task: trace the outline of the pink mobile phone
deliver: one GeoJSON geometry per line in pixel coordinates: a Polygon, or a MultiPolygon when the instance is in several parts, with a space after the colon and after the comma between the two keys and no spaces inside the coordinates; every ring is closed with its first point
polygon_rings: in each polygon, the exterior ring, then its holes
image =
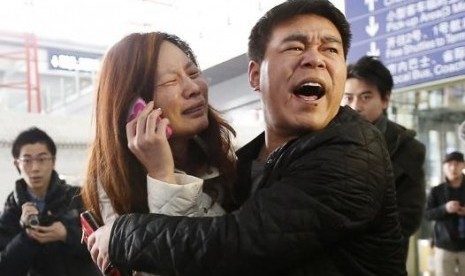
{"type": "MultiPolygon", "coordinates": [[[[143,110],[146,105],[145,101],[143,99],[139,98],[137,98],[137,99],[134,103],[131,109],[130,108],[130,113],[128,117],[128,122],[132,120],[137,117],[138,114],[143,110]]],[[[168,125],[166,129],[166,134],[168,139],[172,134],[172,128],[168,125]]]]}

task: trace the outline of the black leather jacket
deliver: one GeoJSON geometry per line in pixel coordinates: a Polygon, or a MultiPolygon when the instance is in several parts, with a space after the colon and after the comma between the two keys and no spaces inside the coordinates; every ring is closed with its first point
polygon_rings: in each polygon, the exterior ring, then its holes
{"type": "MultiPolygon", "coordinates": [[[[287,144],[270,156],[267,165],[268,175],[253,195],[246,199],[238,210],[220,217],[204,217],[200,218],[174,217],[152,214],[133,214],[120,216],[113,225],[109,251],[111,261],[117,265],[167,275],[364,275],[389,276],[406,275],[402,251],[402,242],[396,207],[392,172],[389,157],[381,134],[374,126],[364,121],[350,108],[341,108],[340,112],[327,128],[321,131],[309,133],[287,144]]],[[[239,163],[251,161],[239,159],[239,163]]],[[[243,188],[251,183],[243,184],[243,188]]]]}
{"type": "Polygon", "coordinates": [[[83,206],[80,196],[80,188],[68,185],[58,177],[57,173],[53,172],[51,183],[45,198],[45,208],[39,217],[41,223],[50,224],[55,221],[61,221],[67,230],[67,240],[63,242],[53,242],[42,244],[30,238],[20,224],[20,217],[22,213],[22,205],[26,202],[31,200],[27,190],[27,186],[23,179],[17,181],[14,191],[7,197],[2,214],[0,216],[0,274],[6,276],[50,276],[55,275],[60,276],[101,275],[92,260],[85,246],[81,244],[81,231],[79,213],[83,211],[83,206]]]}

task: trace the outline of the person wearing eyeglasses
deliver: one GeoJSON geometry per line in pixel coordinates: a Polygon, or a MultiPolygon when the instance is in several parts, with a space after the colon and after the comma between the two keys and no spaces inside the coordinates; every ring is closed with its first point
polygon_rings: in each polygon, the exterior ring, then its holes
{"type": "Polygon", "coordinates": [[[60,178],[55,170],[56,156],[57,149],[55,143],[47,133],[36,127],[32,127],[20,133],[13,142],[12,151],[15,166],[21,177],[15,184],[14,189],[7,197],[0,219],[0,274],[7,276],[71,275],[101,275],[97,268],[93,263],[85,246],[81,244],[81,231],[79,215],[84,209],[80,193],[80,187],[70,185],[60,178]]]}

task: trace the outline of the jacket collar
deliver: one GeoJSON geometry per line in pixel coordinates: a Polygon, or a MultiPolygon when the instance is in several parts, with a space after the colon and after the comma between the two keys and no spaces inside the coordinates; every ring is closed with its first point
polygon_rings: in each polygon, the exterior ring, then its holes
{"type": "MultiPolygon", "coordinates": [[[[21,205],[26,202],[31,200],[31,199],[27,191],[27,185],[23,178],[22,178],[18,180],[17,180],[15,184],[14,197],[17,203],[18,201],[19,205],[21,205]]],[[[59,186],[62,182],[62,181],[55,170],[52,171],[52,176],[50,182],[47,192],[45,196],[45,201],[47,201],[50,196],[54,194],[54,193],[58,188],[58,184],[59,186]]]]}
{"type": "Polygon", "coordinates": [[[387,128],[387,124],[388,120],[386,116],[385,115],[381,115],[374,123],[374,124],[378,129],[379,130],[383,133],[385,133],[387,128]]]}
{"type": "Polygon", "coordinates": [[[265,144],[265,134],[263,131],[262,133],[255,137],[253,140],[249,142],[238,150],[237,149],[236,154],[239,160],[250,160],[248,161],[254,160],[257,158],[262,148],[265,144]]]}

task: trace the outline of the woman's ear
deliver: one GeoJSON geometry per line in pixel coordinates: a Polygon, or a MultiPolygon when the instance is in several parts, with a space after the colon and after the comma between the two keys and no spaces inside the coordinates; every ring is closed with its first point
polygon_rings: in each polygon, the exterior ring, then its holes
{"type": "Polygon", "coordinates": [[[252,60],[251,62],[250,60],[248,67],[248,71],[249,83],[253,90],[256,91],[260,91],[260,64],[257,62],[252,60]]]}

